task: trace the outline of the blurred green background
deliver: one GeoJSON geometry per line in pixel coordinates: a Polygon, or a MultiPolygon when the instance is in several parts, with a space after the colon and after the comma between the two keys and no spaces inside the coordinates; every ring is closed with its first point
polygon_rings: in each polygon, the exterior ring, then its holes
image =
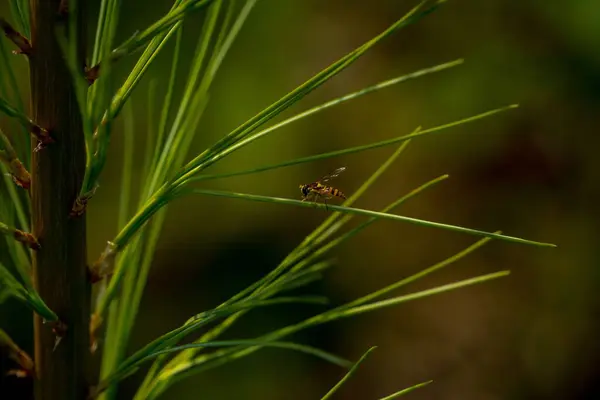
{"type": "MultiPolygon", "coordinates": [[[[453,0],[417,24],[400,31],[285,114],[289,116],[311,106],[386,79],[462,57],[466,64],[364,97],[292,125],[249,146],[211,168],[211,172],[233,171],[389,138],[411,132],[416,126],[431,127],[516,102],[521,108],[413,142],[399,160],[355,206],[377,210],[427,180],[448,172],[450,179],[397,210],[400,214],[559,244],[558,249],[541,249],[495,241],[457,264],[405,289],[413,291],[507,268],[513,272],[508,278],[398,306],[305,332],[294,338],[355,360],[372,345],[380,347],[336,396],[340,399],[374,399],[431,378],[435,383],[406,396],[411,399],[588,399],[600,397],[597,365],[600,361],[598,284],[598,200],[600,161],[596,157],[600,127],[600,3],[593,0],[486,0],[453,0]]],[[[273,267],[327,216],[323,211],[217,198],[192,197],[171,205],[143,301],[130,350],[183,323],[189,316],[220,303],[273,267]]],[[[415,1],[259,0],[224,64],[211,91],[211,101],[189,155],[197,153],[332,62],[385,29],[414,5],[415,1]]],[[[311,292],[327,294],[335,305],[358,297],[418,271],[457,252],[477,240],[469,236],[382,220],[335,252],[338,263],[311,292]]],[[[225,367],[181,381],[164,394],[164,399],[319,399],[345,372],[303,354],[269,348],[225,367]]],[[[348,169],[335,183],[343,192],[352,193],[393,150],[389,147],[340,158],[209,183],[212,188],[299,199],[298,184],[311,182],[342,164],[348,169]]],[[[88,212],[89,258],[94,259],[115,234],[122,152],[122,123],[116,124],[106,170],[88,212]]],[[[291,323],[321,309],[280,307],[254,312],[227,335],[231,338],[249,337],[291,323]]],[[[135,173],[139,176],[146,129],[148,80],[158,79],[158,94],[165,90],[173,43],[157,60],[133,96],[139,157],[135,173]]],[[[150,24],[171,7],[169,1],[124,0],[118,43],[150,24]]],[[[25,349],[31,349],[30,316],[11,301],[1,309],[2,325],[25,349]]],[[[198,13],[184,25],[184,49],[191,57],[203,17],[198,13]]],[[[142,376],[141,372],[123,383],[120,398],[129,400],[142,376]]],[[[132,55],[118,64],[116,73],[123,75],[136,59],[132,55]]],[[[20,69],[23,92],[28,93],[26,69],[20,69]]],[[[6,4],[0,10],[8,16],[6,4]]]]}

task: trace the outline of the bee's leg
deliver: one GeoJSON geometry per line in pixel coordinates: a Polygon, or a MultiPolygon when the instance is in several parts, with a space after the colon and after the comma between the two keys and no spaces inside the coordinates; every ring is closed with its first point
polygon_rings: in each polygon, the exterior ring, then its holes
{"type": "Polygon", "coordinates": [[[327,200],[331,199],[333,197],[331,196],[325,196],[324,195],[323,200],[325,204],[325,208],[327,212],[328,210],[328,205],[327,200]]]}
{"type": "Polygon", "coordinates": [[[313,198],[313,202],[316,204],[318,204],[320,199],[323,197],[321,195],[317,193],[312,193],[314,194],[313,198]]]}
{"type": "Polygon", "coordinates": [[[309,201],[312,196],[313,198],[313,194],[311,191],[308,195],[304,196],[303,196],[301,201],[303,202],[305,201],[309,201]]]}

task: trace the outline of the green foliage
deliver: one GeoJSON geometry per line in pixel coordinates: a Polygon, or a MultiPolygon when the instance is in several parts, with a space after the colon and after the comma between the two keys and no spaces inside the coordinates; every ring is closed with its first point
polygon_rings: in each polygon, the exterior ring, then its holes
{"type": "Polygon", "coordinates": [[[423,382],[404,389],[385,397],[380,399],[381,400],[392,400],[409,393],[417,389],[421,388],[430,384],[434,381],[432,380],[428,380],[430,381],[423,382]]]}
{"type": "MultiPolygon", "coordinates": [[[[120,114],[124,122],[124,157],[117,223],[119,231],[94,266],[94,272],[113,275],[102,282],[95,302],[93,335],[103,336],[101,376],[92,397],[115,399],[118,382],[138,371],[143,363],[153,362],[136,394],[136,399],[155,399],[174,383],[186,377],[233,361],[266,347],[276,347],[308,353],[351,370],[323,399],[328,399],[353,375],[372,349],[355,364],[321,350],[282,339],[307,328],[506,276],[509,271],[501,271],[395,297],[383,298],[394,291],[460,260],[492,239],[538,246],[555,245],[395,214],[390,212],[448,177],[444,175],[425,183],[378,211],[352,207],[398,158],[412,140],[486,118],[517,106],[502,107],[448,123],[380,141],[239,171],[211,174],[204,171],[237,150],[292,123],[359,97],[413,79],[460,65],[462,60],[452,61],[397,77],[329,101],[269,126],[265,125],[345,69],[384,39],[432,12],[442,1],[423,1],[378,35],[341,58],[243,123],[212,145],[186,162],[192,140],[209,99],[211,86],[227,54],[256,3],[252,0],[242,2],[215,0],[175,0],[170,11],[156,22],[115,48],[114,39],[120,15],[120,1],[102,0],[90,63],[100,74],[93,83],[77,63],[77,28],[72,22],[58,37],[75,83],[77,99],[83,120],[87,160],[84,182],[79,194],[80,199],[89,199],[96,189],[106,162],[113,124],[120,114]],[[332,213],[271,271],[215,308],[203,311],[129,355],[126,351],[166,214],[166,205],[188,193],[321,209],[332,213]],[[325,304],[321,297],[286,297],[284,293],[319,279],[333,263],[329,258],[331,252],[379,219],[400,221],[484,237],[466,249],[419,272],[348,303],[318,313],[304,320],[263,334],[256,338],[225,341],[216,339],[248,312],[263,307],[296,303],[325,304]],[[195,186],[209,180],[245,175],[369,150],[394,144],[400,147],[340,206],[253,194],[210,190],[195,186]],[[144,169],[138,194],[132,191],[134,157],[141,147],[135,145],[134,134],[141,117],[134,114],[130,100],[149,67],[173,37],[175,49],[160,113],[156,113],[156,88],[162,83],[154,81],[149,85],[146,145],[143,149],[144,169]],[[182,27],[185,17],[200,9],[205,9],[204,21],[187,76],[180,74],[182,27]],[[112,64],[137,51],[142,53],[122,84],[113,81],[112,64]],[[356,215],[369,217],[351,229],[343,230],[356,215]],[[183,80],[183,96],[176,98],[175,86],[183,80]],[[184,338],[194,343],[180,345],[184,338]]],[[[17,280],[9,269],[0,264],[0,296],[15,296],[49,321],[58,319],[35,292],[28,276],[29,256],[14,240],[7,240],[11,265],[22,281],[17,280]]],[[[29,121],[18,93],[4,45],[0,40],[0,59],[9,72],[0,78],[0,111],[25,124],[29,121]]],[[[18,194],[9,178],[0,183],[6,188],[12,209],[0,209],[4,231],[28,226],[28,198],[18,194]]],[[[28,33],[28,8],[26,0],[12,0],[11,5],[18,28],[28,33]]],[[[391,399],[428,384],[429,380],[384,398],[391,399]]],[[[22,150],[25,143],[14,146],[22,150]]],[[[73,0],[69,7],[78,7],[73,0]]]]}
{"type": "Polygon", "coordinates": [[[14,21],[15,19],[17,29],[26,37],[30,37],[30,25],[29,4],[28,0],[10,0],[11,11],[14,21]]]}
{"type": "Polygon", "coordinates": [[[0,263],[0,298],[5,299],[9,297],[13,297],[21,301],[48,322],[57,321],[58,319],[57,315],[51,310],[46,305],[35,290],[30,280],[28,279],[23,283],[19,282],[5,266],[0,263]]]}
{"type": "MultiPolygon", "coordinates": [[[[348,372],[327,394],[320,399],[323,400],[327,400],[331,398],[347,380],[348,380],[357,372],[358,368],[368,357],[377,347],[372,347],[365,352],[361,358],[356,362],[348,372]]],[[[381,399],[382,400],[389,400],[397,398],[405,394],[417,389],[426,386],[434,381],[428,381],[426,382],[420,383],[399,391],[393,394],[381,399]]]]}

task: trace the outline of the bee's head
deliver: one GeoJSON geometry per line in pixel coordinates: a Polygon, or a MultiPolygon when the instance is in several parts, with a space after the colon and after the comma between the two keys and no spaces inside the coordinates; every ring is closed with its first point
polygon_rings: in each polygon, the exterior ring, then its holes
{"type": "Polygon", "coordinates": [[[308,196],[309,192],[309,185],[307,184],[303,184],[299,186],[299,187],[301,191],[304,196],[308,196]]]}

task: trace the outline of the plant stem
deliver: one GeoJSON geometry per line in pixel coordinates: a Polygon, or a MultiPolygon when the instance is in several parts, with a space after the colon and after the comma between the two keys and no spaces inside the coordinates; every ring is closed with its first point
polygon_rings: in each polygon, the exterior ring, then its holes
{"type": "MultiPolygon", "coordinates": [[[[61,0],[31,0],[31,34],[32,54],[30,58],[30,78],[33,119],[52,133],[57,141],[45,148],[32,154],[32,230],[44,248],[33,255],[33,266],[35,285],[41,296],[59,317],[62,329],[58,331],[44,323],[38,315],[34,317],[35,357],[36,373],[35,400],[81,400],[86,398],[90,382],[89,375],[89,336],[90,286],[86,272],[86,230],[85,217],[70,219],[69,212],[81,185],[85,166],[85,152],[82,122],[71,75],[56,37],[67,28],[56,18],[61,0]],[[56,331],[61,338],[55,349],[56,331]]],[[[69,37],[76,49],[78,64],[83,68],[85,36],[82,21],[84,0],[69,2],[69,21],[72,31],[69,37]]]]}

